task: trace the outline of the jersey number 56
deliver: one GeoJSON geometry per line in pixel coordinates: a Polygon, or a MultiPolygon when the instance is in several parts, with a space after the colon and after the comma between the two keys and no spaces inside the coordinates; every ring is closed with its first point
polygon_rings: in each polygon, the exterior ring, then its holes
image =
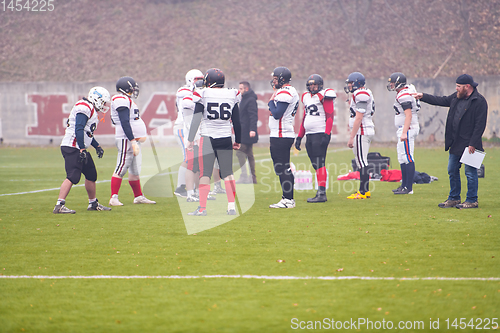
{"type": "Polygon", "coordinates": [[[223,120],[229,120],[231,117],[231,108],[230,104],[226,103],[223,103],[219,105],[219,103],[207,103],[207,119],[212,120],[220,119],[223,120]]]}

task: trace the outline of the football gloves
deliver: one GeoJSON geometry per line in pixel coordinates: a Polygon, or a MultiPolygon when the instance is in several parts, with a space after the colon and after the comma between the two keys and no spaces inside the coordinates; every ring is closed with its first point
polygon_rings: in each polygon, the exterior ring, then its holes
{"type": "Polygon", "coordinates": [[[98,158],[102,158],[104,153],[104,151],[102,147],[100,146],[99,146],[95,148],[96,150],[96,151],[98,158]]]}
{"type": "Polygon", "coordinates": [[[300,145],[301,147],[301,142],[302,138],[301,137],[297,137],[295,141],[295,148],[299,151],[301,150],[300,145]]]}
{"type": "Polygon", "coordinates": [[[88,159],[87,155],[87,151],[86,150],[82,150],[80,153],[79,158],[79,163],[82,163],[87,164],[87,157],[88,159]]]}

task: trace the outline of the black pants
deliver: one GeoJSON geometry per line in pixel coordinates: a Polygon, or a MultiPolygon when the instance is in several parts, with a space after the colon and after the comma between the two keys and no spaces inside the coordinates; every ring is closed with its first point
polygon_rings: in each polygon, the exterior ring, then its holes
{"type": "Polygon", "coordinates": [[[316,133],[312,134],[306,134],[307,141],[306,142],[306,147],[307,153],[313,166],[315,170],[317,170],[325,166],[326,157],[328,145],[330,141],[330,135],[323,133],[316,133]],[[328,141],[323,144],[323,137],[328,137],[328,141]]]}
{"type": "Polygon", "coordinates": [[[279,178],[283,193],[283,197],[287,199],[293,199],[294,176],[290,169],[290,150],[294,142],[294,138],[278,138],[270,137],[270,149],[271,157],[273,161],[274,169],[276,174],[279,178]]]}
{"type": "Polygon", "coordinates": [[[252,175],[252,179],[255,183],[256,178],[255,167],[255,159],[253,155],[253,144],[241,144],[241,145],[240,149],[236,151],[236,155],[239,161],[239,162],[241,169],[241,175],[247,175],[246,167],[245,166],[246,160],[248,157],[248,161],[250,166],[250,174],[252,175]]]}

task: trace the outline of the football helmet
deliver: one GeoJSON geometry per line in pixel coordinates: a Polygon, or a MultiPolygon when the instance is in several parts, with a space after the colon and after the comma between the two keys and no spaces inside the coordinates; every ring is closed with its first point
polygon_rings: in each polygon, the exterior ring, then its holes
{"type": "Polygon", "coordinates": [[[110,99],[110,94],[107,89],[98,86],[90,89],[87,99],[89,102],[93,104],[97,111],[104,113],[108,111],[111,98],[110,99]]]}
{"type": "Polygon", "coordinates": [[[203,84],[204,76],[202,72],[200,70],[196,69],[191,69],[193,70],[188,71],[185,77],[186,83],[187,86],[191,88],[195,87],[201,87],[203,84]]]}
{"type": "Polygon", "coordinates": [[[271,83],[271,86],[275,89],[279,89],[284,85],[290,82],[292,76],[291,72],[288,68],[284,67],[278,67],[273,70],[272,74],[271,74],[273,78],[270,83],[271,83]],[[278,83],[276,85],[273,83],[274,77],[278,77],[277,78],[278,83]]]}
{"type": "Polygon", "coordinates": [[[133,78],[131,77],[126,76],[119,79],[116,84],[116,88],[118,92],[122,92],[130,97],[137,98],[139,94],[139,86],[133,78]]]}
{"type": "Polygon", "coordinates": [[[389,84],[388,82],[387,88],[389,91],[393,91],[402,88],[406,85],[407,81],[406,76],[402,73],[398,72],[394,72],[396,73],[391,74],[388,80],[389,84]],[[394,85],[392,88],[392,84],[394,85]]]}
{"type": "Polygon", "coordinates": [[[219,69],[215,68],[212,68],[207,71],[204,77],[204,86],[208,88],[219,87],[223,87],[225,82],[225,76],[223,72],[219,69]]]}
{"type": "Polygon", "coordinates": [[[347,77],[345,88],[344,86],[344,91],[347,93],[351,93],[365,85],[365,79],[364,75],[358,72],[354,72],[350,74],[349,73],[348,79],[347,77]],[[350,82],[352,84],[351,88],[347,87],[350,82]]]}
{"type": "Polygon", "coordinates": [[[323,80],[321,76],[317,74],[311,74],[307,80],[306,85],[307,90],[312,94],[316,94],[323,89],[323,80]],[[311,85],[317,85],[317,89],[312,90],[311,85]]]}

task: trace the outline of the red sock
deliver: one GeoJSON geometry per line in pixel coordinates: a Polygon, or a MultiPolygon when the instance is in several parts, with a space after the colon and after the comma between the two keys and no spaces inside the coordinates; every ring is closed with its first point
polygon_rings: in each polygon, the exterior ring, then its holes
{"type": "Polygon", "coordinates": [[[318,183],[319,186],[326,187],[326,180],[327,178],[326,167],[319,168],[316,172],[318,183]]]}
{"type": "Polygon", "coordinates": [[[129,183],[132,188],[132,189],[134,193],[134,197],[137,197],[142,195],[141,187],[140,182],[140,180],[130,181],[129,179],[129,183]]]}
{"type": "Polygon", "coordinates": [[[235,202],[235,192],[236,194],[235,185],[235,180],[227,180],[229,181],[225,181],[225,186],[228,202],[235,202]]]}
{"type": "Polygon", "coordinates": [[[111,195],[118,195],[119,190],[121,186],[122,180],[122,178],[116,177],[112,177],[111,180],[111,195]]]}
{"type": "Polygon", "coordinates": [[[208,195],[210,191],[210,184],[199,184],[200,204],[201,209],[199,210],[202,211],[206,209],[207,199],[208,195]]]}

